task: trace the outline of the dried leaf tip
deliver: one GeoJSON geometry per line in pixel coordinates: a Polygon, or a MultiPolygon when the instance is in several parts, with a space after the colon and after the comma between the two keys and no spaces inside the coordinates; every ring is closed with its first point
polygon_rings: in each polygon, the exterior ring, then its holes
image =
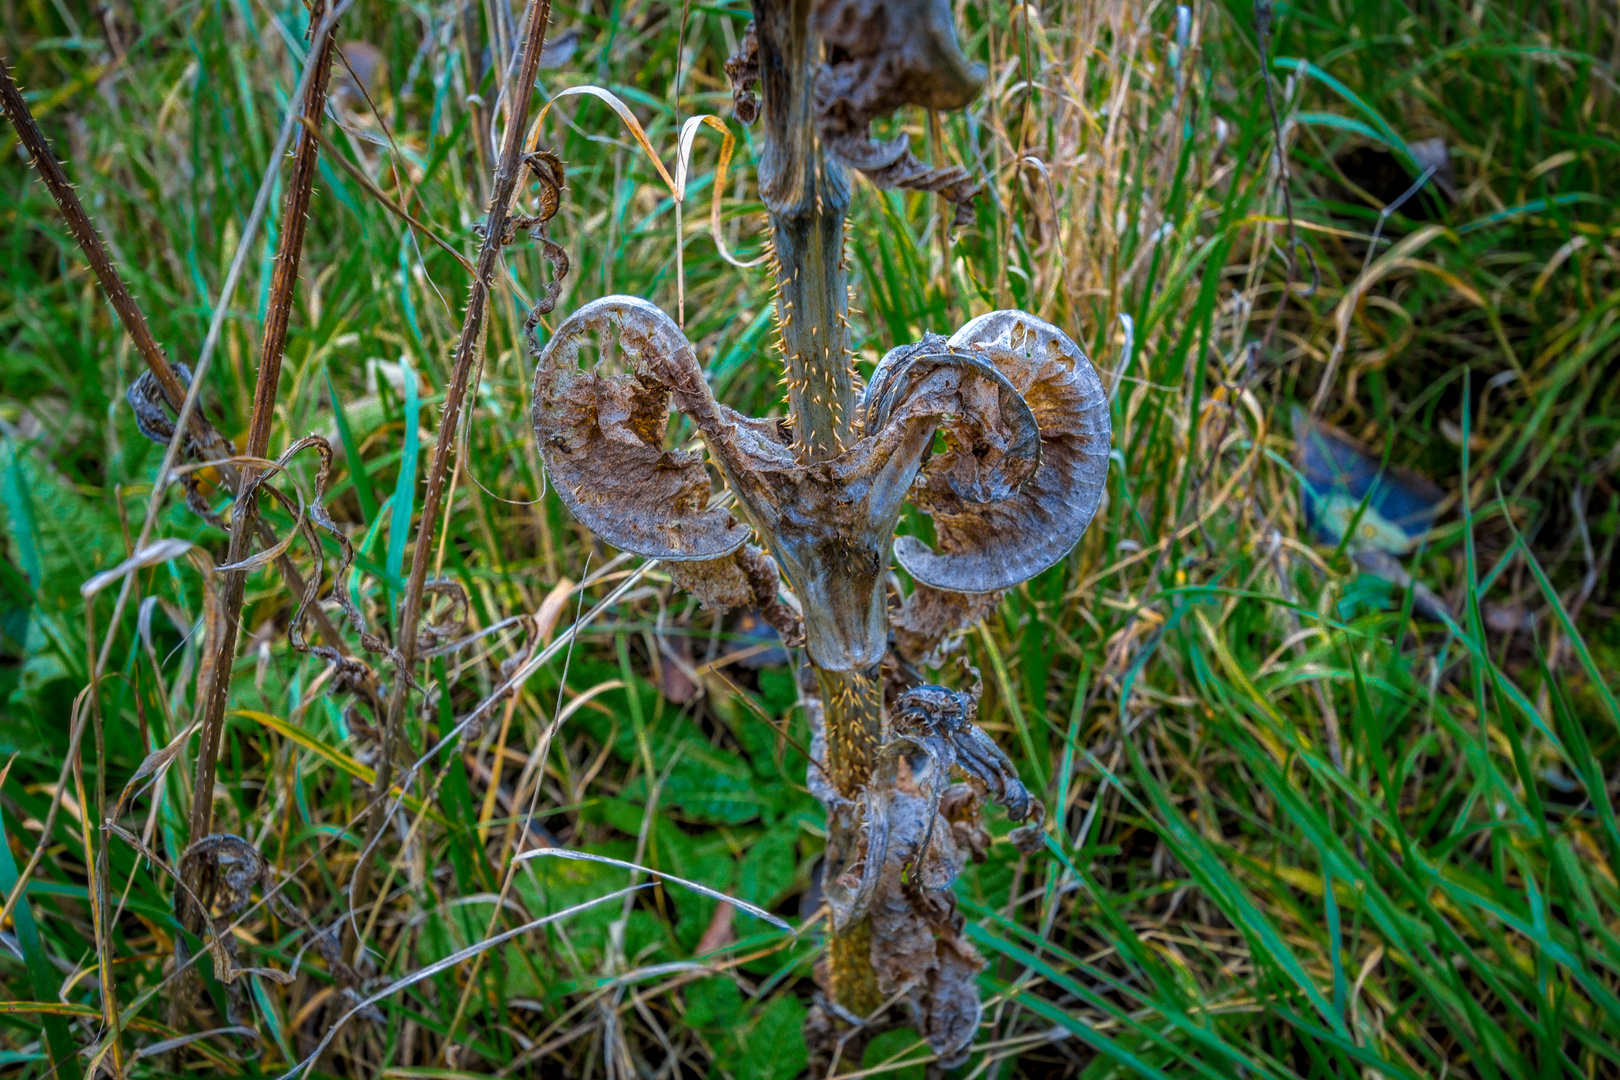
{"type": "Polygon", "coordinates": [[[870,123],[906,106],[944,110],[964,108],[982,89],[986,69],[967,60],[959,46],[948,0],[820,0],[812,19],[826,46],[826,58],[815,83],[816,129],[824,148],[839,162],[862,172],[879,187],[934,191],[955,205],[954,231],[972,223],[972,199],[981,186],[960,165],[931,168],[912,155],[905,134],[882,144],[870,139],[870,123]]]}

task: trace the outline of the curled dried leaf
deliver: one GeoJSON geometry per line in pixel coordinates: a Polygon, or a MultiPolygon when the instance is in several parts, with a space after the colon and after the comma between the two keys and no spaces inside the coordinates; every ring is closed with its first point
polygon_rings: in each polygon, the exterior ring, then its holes
{"type": "Polygon", "coordinates": [[[865,431],[875,432],[894,422],[911,425],[928,435],[919,445],[927,453],[936,427],[943,428],[950,453],[934,460],[926,472],[964,501],[983,504],[1008,499],[1035,474],[1040,464],[1041,433],[1037,421],[1021,394],[998,369],[976,354],[951,352],[939,335],[927,334],[920,343],[891,350],[878,365],[863,397],[865,431]]]}
{"type": "Polygon", "coordinates": [[[937,589],[968,593],[986,593],[1008,589],[1057,563],[1078,542],[1100,505],[1107,473],[1111,428],[1107,398],[1094,368],[1074,341],[1056,327],[1021,311],[996,311],[973,320],[949,339],[950,350],[972,353],[995,367],[1022,397],[1039,428],[1040,466],[1016,491],[983,501],[975,497],[975,487],[963,479],[983,472],[979,445],[958,440],[947,428],[948,451],[925,464],[911,500],[933,518],[941,552],[912,537],[900,537],[895,544],[895,558],[917,581],[937,589]]]}
{"type": "Polygon", "coordinates": [[[725,63],[724,69],[732,89],[734,114],[741,124],[750,125],[757,119],[759,112],[759,101],[756,89],[760,79],[759,44],[756,24],[751,21],[747,25],[737,50],[725,63]]]}
{"type": "Polygon", "coordinates": [[[572,513],[609,544],[644,556],[674,561],[713,560],[734,552],[748,540],[749,528],[724,509],[709,509],[713,488],[701,453],[666,449],[664,443],[672,404],[704,427],[718,415],[691,347],[672,319],[648,301],[628,296],[610,296],[586,304],[562,323],[544,349],[538,349],[531,323],[530,344],[538,359],[533,391],[532,420],[541,456],[562,501],[572,513]],[[606,334],[614,326],[630,371],[610,376],[579,367],[579,352],[590,334],[606,334]]]}
{"type": "Polygon", "coordinates": [[[941,664],[947,639],[973,626],[997,608],[1004,594],[1000,591],[984,593],[961,593],[938,590],[919,583],[891,618],[895,649],[906,662],[921,667],[936,667],[941,664]]]}
{"type": "Polygon", "coordinates": [[[712,560],[698,560],[668,563],[665,568],[676,585],[696,597],[704,606],[721,612],[751,606],[754,596],[750,583],[733,554],[712,560]]]}
{"type": "Polygon", "coordinates": [[[459,582],[443,578],[425,581],[423,589],[424,594],[441,596],[448,600],[447,607],[419,628],[418,649],[422,652],[429,652],[442,641],[458,637],[465,629],[469,621],[470,601],[466,590],[459,582]]]}
{"type": "Polygon", "coordinates": [[[540,188],[540,207],[537,215],[509,219],[509,227],[526,229],[531,240],[541,244],[543,256],[553,267],[553,278],[545,287],[545,295],[536,303],[531,319],[550,313],[554,308],[571,265],[565,250],[551,239],[548,225],[560,208],[565,178],[565,165],[552,151],[529,152],[522,159],[540,188]]]}
{"type": "MultiPolygon", "coordinates": [[[[210,949],[214,958],[216,976],[228,985],[244,974],[253,973],[283,983],[292,981],[288,974],[272,969],[241,969],[236,938],[229,930],[232,917],[246,908],[251,900],[251,890],[264,882],[268,873],[268,862],[257,848],[241,837],[231,834],[213,834],[202,838],[186,848],[180,858],[180,879],[199,882],[199,893],[189,898],[201,908],[212,902],[222,910],[220,915],[211,917],[205,909],[201,914],[208,920],[210,949]],[[200,864],[201,874],[194,869],[200,864]]],[[[177,946],[183,946],[183,938],[176,937],[177,946]]],[[[176,893],[178,905],[185,893],[176,893]]]]}
{"type": "Polygon", "coordinates": [[[763,621],[777,631],[784,645],[795,646],[804,644],[803,620],[795,609],[783,601],[779,595],[780,579],[775,563],[769,554],[750,543],[717,560],[670,562],[666,567],[674,583],[694,595],[706,606],[722,612],[738,608],[756,608],[763,621]]]}
{"type": "MultiPolygon", "coordinates": [[[[143,371],[128,387],[125,397],[134,415],[137,428],[147,439],[160,444],[167,444],[173,436],[174,430],[170,409],[155,375],[150,371],[143,371]]],[[[173,362],[172,367],[182,384],[189,388],[192,377],[191,369],[182,362],[173,362]]],[[[191,450],[189,437],[185,450],[191,450]]]]}
{"type": "MultiPolygon", "coordinates": [[[[126,392],[126,400],[132,409],[138,430],[149,440],[166,446],[175,433],[173,415],[156,376],[149,370],[143,372],[132,381],[126,392]]],[[[179,472],[188,508],[204,520],[222,529],[227,527],[214,512],[204,495],[197,474],[187,469],[179,472]]],[[[229,456],[235,449],[208,426],[209,438],[213,441],[208,448],[200,447],[189,432],[183,441],[181,451],[188,458],[200,460],[209,455],[229,456]]],[[[188,366],[180,362],[173,362],[172,367],[182,385],[189,388],[192,376],[188,366]]]]}
{"type": "Polygon", "coordinates": [[[819,71],[815,87],[816,127],[823,146],[839,162],[861,171],[878,186],[938,192],[956,207],[955,229],[972,222],[972,199],[979,186],[960,165],[931,169],[912,154],[905,134],[883,144],[870,139],[870,123],[907,105],[939,110],[960,109],[978,95],[986,75],[983,65],[970,64],[960,50],[948,0],[820,0],[813,12],[814,24],[826,47],[826,62],[819,71]]]}
{"type": "Polygon", "coordinates": [[[992,738],[974,723],[976,703],[971,695],[934,685],[924,685],[907,692],[897,701],[891,723],[896,738],[913,740],[928,751],[932,764],[945,770],[956,767],[984,786],[990,797],[1005,808],[1010,819],[1020,823],[1035,816],[1037,824],[1044,819],[1044,807],[1019,780],[1013,764],[992,738]]]}

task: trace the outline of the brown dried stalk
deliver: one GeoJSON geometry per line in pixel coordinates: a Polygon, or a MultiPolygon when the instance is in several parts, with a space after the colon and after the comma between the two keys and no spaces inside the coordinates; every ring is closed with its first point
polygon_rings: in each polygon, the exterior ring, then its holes
{"type": "MultiPolygon", "coordinates": [[[[511,202],[524,167],[521,149],[551,10],[550,0],[535,0],[530,5],[524,49],[517,77],[508,86],[509,114],[469,298],[449,380],[429,474],[398,626],[399,673],[394,681],[383,731],[383,749],[377,772],[376,791],[386,792],[391,783],[411,671],[419,650],[417,627],[421,617],[428,564],[466,394],[472,375],[497,260],[509,232],[511,202]]],[[[362,859],[350,895],[362,901],[369,874],[369,859],[362,859]]],[[[370,830],[374,839],[385,818],[385,808],[374,811],[370,830]]]]}
{"type": "MultiPolygon", "coordinates": [[[[185,398],[187,389],[168,361],[154,337],[144,315],[112,263],[108,251],[37,124],[4,61],[0,59],[0,100],[23,145],[28,149],[45,184],[52,195],[132,341],[161,388],[170,407],[178,413],[185,398]]],[[[202,414],[193,412],[189,426],[191,437],[202,449],[222,449],[223,439],[202,414]]],[[[217,456],[228,456],[228,448],[217,456]]]]}
{"type": "MultiPolygon", "coordinates": [[[[147,368],[147,374],[170,410],[186,417],[186,447],[202,459],[215,462],[223,486],[233,493],[240,490],[241,478],[231,461],[236,451],[198,408],[186,409],[189,376],[176,371],[153,336],[143,311],[112,263],[108,251],[4,63],[0,59],[0,100],[22,143],[32,157],[41,176],[147,368]]],[[[326,643],[342,652],[343,638],[322,610],[314,607],[309,611],[326,643]]],[[[303,595],[307,584],[290,559],[283,556],[274,561],[294,595],[303,595]]],[[[272,529],[262,520],[257,523],[260,541],[268,546],[277,542],[272,529]]],[[[127,590],[121,592],[111,623],[116,627],[125,605],[127,590]]],[[[105,649],[95,671],[106,668],[105,649]]]]}
{"type": "MultiPolygon", "coordinates": [[[[260,359],[246,449],[250,458],[263,458],[267,453],[285,341],[296,287],[319,146],[312,132],[324,111],[334,43],[335,14],[326,18],[326,3],[317,3],[311,14],[312,46],[307,63],[314,66],[299,107],[302,125],[297,131],[293,171],[282,205],[281,228],[260,352],[260,359]]],[[[220,589],[219,632],[208,641],[213,656],[207,667],[209,678],[199,694],[200,747],[195,769],[189,835],[195,840],[211,834],[213,821],[213,788],[224,712],[229,692],[239,619],[244,597],[247,569],[225,571],[220,589]]],[[[242,564],[248,558],[258,518],[255,491],[261,470],[251,463],[244,468],[232,522],[226,565],[242,564]]],[[[176,895],[206,895],[204,883],[196,878],[208,864],[201,862],[182,867],[187,888],[176,895]]],[[[183,923],[195,933],[207,915],[195,903],[177,903],[183,923]]]]}

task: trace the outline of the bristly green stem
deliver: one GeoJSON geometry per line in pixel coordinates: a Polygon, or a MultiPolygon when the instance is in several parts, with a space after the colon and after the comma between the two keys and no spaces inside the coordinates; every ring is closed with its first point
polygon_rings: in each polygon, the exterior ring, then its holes
{"type": "MultiPolygon", "coordinates": [[[[802,461],[817,462],[837,456],[852,443],[855,409],[844,251],[844,219],[850,198],[845,170],[822,158],[813,125],[813,92],[821,47],[810,26],[811,0],[754,0],[764,111],[764,137],[759,166],[761,196],[770,216],[778,297],[778,316],[797,454],[802,461]]],[[[842,672],[818,670],[828,745],[826,768],[843,797],[855,800],[869,779],[882,731],[882,688],[876,671],[842,672]]],[[[834,1000],[855,1015],[868,1016],[881,1004],[871,957],[871,922],[864,920],[830,936],[829,965],[834,1000]]],[[[828,821],[830,857],[854,858],[859,840],[857,819],[828,821]]]]}
{"type": "Polygon", "coordinates": [[[764,138],[759,166],[760,192],[770,216],[778,292],[778,321],[788,380],[788,395],[800,456],[813,462],[835,456],[847,446],[855,417],[844,249],[844,218],[850,198],[845,170],[823,159],[816,142],[813,123],[813,91],[819,48],[809,24],[810,0],[757,0],[754,4],[764,96],[764,138]]]}

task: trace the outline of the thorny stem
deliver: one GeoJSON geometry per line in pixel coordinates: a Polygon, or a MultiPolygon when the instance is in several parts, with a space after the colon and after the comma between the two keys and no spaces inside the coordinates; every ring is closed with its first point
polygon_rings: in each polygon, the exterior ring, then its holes
{"type": "Polygon", "coordinates": [[[835,456],[847,446],[855,417],[844,249],[844,218],[850,196],[845,170],[821,158],[813,128],[813,90],[820,46],[809,26],[810,0],[757,0],[754,4],[764,98],[764,138],[759,167],[759,189],[770,216],[778,301],[778,322],[787,373],[788,396],[801,458],[815,461],[835,456]]]}
{"type": "MultiPolygon", "coordinates": [[[[810,26],[811,0],[754,0],[764,111],[764,136],[759,165],[760,192],[770,217],[778,298],[778,320],[787,374],[788,398],[800,459],[816,461],[834,457],[850,444],[855,410],[843,243],[849,189],[844,169],[823,159],[813,131],[813,90],[821,46],[810,26]]],[[[818,669],[828,744],[826,767],[841,795],[854,801],[867,783],[882,734],[882,688],[876,671],[838,672],[818,669]]],[[[829,966],[835,1002],[856,1015],[868,1016],[882,1004],[871,958],[871,922],[863,920],[839,932],[831,932],[829,966]]],[[[831,858],[853,858],[859,839],[859,820],[834,816],[828,823],[829,875],[831,858]]]]}
{"type": "MultiPolygon", "coordinates": [[[[260,362],[246,447],[248,457],[263,458],[267,453],[287,331],[294,299],[312,189],[317,167],[318,144],[311,131],[324,110],[335,42],[332,20],[324,18],[324,3],[312,11],[311,33],[317,37],[307,63],[315,66],[299,108],[305,123],[299,130],[294,150],[294,166],[282,207],[281,227],[260,351],[260,362]]],[[[229,690],[247,570],[226,572],[220,591],[220,611],[217,639],[208,643],[214,654],[209,683],[200,696],[201,742],[196,765],[189,835],[193,844],[212,832],[213,790],[223,715],[229,690]]],[[[258,519],[255,498],[239,499],[234,509],[227,559],[229,564],[241,563],[249,554],[258,519]]],[[[192,903],[181,904],[182,922],[195,933],[208,914],[192,903]]],[[[248,490],[260,469],[249,463],[243,469],[240,491],[248,490]]],[[[192,896],[205,896],[200,881],[187,881],[192,896]]],[[[207,860],[196,860],[194,874],[201,874],[207,860]]]]}
{"type": "MultiPolygon", "coordinates": [[[[113,264],[106,247],[34,117],[4,61],[0,59],[0,102],[25,148],[29,151],[43,180],[140,356],[158,383],[169,406],[188,420],[184,426],[195,448],[203,458],[221,463],[216,467],[224,487],[233,492],[240,490],[240,473],[227,460],[235,451],[199,409],[184,409],[187,391],[153,334],[143,312],[113,264]]],[[[293,595],[302,596],[306,583],[289,558],[284,555],[275,560],[293,595]]],[[[342,636],[318,607],[309,611],[325,641],[343,652],[342,636]]],[[[277,540],[267,523],[259,522],[259,536],[266,546],[273,546],[277,540]]],[[[110,625],[118,625],[128,593],[122,590],[110,625]]],[[[106,667],[109,650],[104,647],[94,669],[97,676],[106,667]]]]}
{"type": "MultiPolygon", "coordinates": [[[[399,670],[393,684],[383,735],[383,751],[377,774],[377,792],[386,792],[392,781],[393,764],[400,738],[410,670],[416,663],[417,633],[433,535],[441,507],[461,413],[473,369],[492,282],[507,225],[512,200],[522,168],[520,157],[530,106],[551,11],[551,0],[532,0],[520,71],[505,91],[510,95],[507,123],[462,330],[457,345],[423,500],[421,516],[398,625],[399,670]]],[[[363,899],[371,861],[361,861],[350,894],[363,899]]],[[[385,804],[379,801],[373,813],[368,849],[387,816],[385,804]]]]}
{"type": "MultiPolygon", "coordinates": [[[[842,797],[855,801],[871,776],[882,732],[883,693],[878,672],[836,672],[816,670],[822,698],[827,745],[827,770],[842,797]]],[[[870,920],[865,918],[843,932],[831,932],[829,944],[829,969],[836,1002],[857,1016],[870,1016],[882,1003],[871,958],[872,938],[870,920]]],[[[844,872],[846,862],[854,858],[859,838],[859,819],[852,815],[847,821],[830,814],[828,824],[827,856],[823,868],[824,882],[844,872]]]]}
{"type": "MultiPolygon", "coordinates": [[[[22,143],[30,152],[42,179],[58,205],[76,242],[80,246],[138,352],[157,380],[170,407],[178,413],[186,395],[186,388],[167,360],[144,315],[112,263],[105,245],[84,209],[62,167],[53,154],[4,62],[0,59],[0,100],[22,143]]],[[[216,445],[222,440],[203,415],[193,412],[189,425],[192,436],[202,446],[216,445]]]]}

